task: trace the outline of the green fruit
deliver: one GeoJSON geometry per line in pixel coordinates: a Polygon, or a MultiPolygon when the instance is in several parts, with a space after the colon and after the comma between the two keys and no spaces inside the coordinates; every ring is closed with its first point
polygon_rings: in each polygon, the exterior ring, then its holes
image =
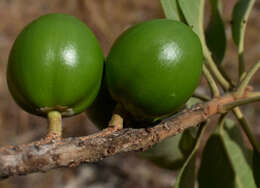
{"type": "Polygon", "coordinates": [[[201,44],[199,39],[195,33],[187,26],[181,22],[165,19],[159,19],[141,23],[127,30],[116,40],[108,56],[106,66],[106,75],[107,85],[111,95],[120,104],[138,120],[149,120],[169,114],[177,110],[187,101],[194,91],[199,82],[202,70],[202,65],[203,57],[201,44]]]}
{"type": "Polygon", "coordinates": [[[97,94],[101,84],[104,58],[102,51],[98,42],[91,30],[85,24],[74,17],[62,14],[50,14],[41,17],[29,24],[20,34],[13,45],[9,58],[7,74],[7,80],[9,89],[16,102],[26,111],[33,114],[44,116],[50,111],[55,110],[61,112],[63,116],[69,116],[77,114],[81,112],[89,106],[94,100],[97,94]]]}

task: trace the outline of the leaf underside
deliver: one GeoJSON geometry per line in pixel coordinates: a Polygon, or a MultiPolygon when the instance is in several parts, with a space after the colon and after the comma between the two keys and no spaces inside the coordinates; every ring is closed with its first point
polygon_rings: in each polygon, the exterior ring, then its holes
{"type": "Polygon", "coordinates": [[[174,186],[174,188],[192,188],[195,186],[196,178],[196,160],[199,147],[201,142],[201,138],[202,138],[205,132],[206,126],[202,125],[200,126],[202,126],[199,132],[198,133],[197,140],[192,152],[191,153],[184,164],[179,173],[177,178],[176,183],[174,186]]]}
{"type": "Polygon", "coordinates": [[[198,175],[199,188],[209,188],[207,187],[216,188],[253,188],[257,188],[254,181],[251,167],[252,163],[252,152],[245,146],[244,142],[243,137],[239,128],[231,120],[227,120],[224,126],[220,126],[215,132],[209,139],[205,147],[203,152],[201,164],[198,175]]]}
{"type": "Polygon", "coordinates": [[[233,10],[232,15],[232,36],[234,41],[236,45],[239,45],[240,42],[243,41],[244,36],[245,32],[246,23],[248,19],[249,15],[255,1],[256,0],[238,0],[233,10]]]}

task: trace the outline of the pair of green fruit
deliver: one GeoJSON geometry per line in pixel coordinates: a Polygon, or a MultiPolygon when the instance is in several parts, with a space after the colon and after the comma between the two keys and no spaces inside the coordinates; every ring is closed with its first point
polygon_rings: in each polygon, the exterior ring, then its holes
{"type": "Polygon", "coordinates": [[[145,120],[152,121],[174,112],[184,104],[192,94],[197,86],[201,75],[203,55],[200,40],[190,28],[182,23],[165,19],[160,19],[144,22],[133,27],[124,32],[115,42],[106,60],[105,70],[103,70],[105,60],[99,44],[93,33],[82,22],[71,16],[62,14],[50,14],[41,17],[29,24],[20,34],[13,45],[8,62],[7,79],[9,89],[17,104],[30,113],[46,117],[49,113],[54,111],[58,112],[63,116],[72,116],[80,113],[90,107],[88,111],[93,120],[100,120],[98,127],[103,127],[107,121],[107,117],[111,115],[116,100],[135,120],[145,120]],[[103,79],[102,89],[99,88],[103,79]]]}

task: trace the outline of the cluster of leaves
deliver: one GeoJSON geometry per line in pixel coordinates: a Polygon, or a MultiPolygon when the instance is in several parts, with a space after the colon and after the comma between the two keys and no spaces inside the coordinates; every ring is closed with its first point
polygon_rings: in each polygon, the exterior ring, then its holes
{"type": "MultiPolygon", "coordinates": [[[[203,151],[199,168],[197,164],[197,155],[205,130],[206,126],[201,125],[197,135],[195,143],[192,150],[186,160],[180,171],[174,188],[188,188],[195,187],[196,183],[202,188],[214,187],[229,188],[235,187],[246,188],[253,188],[260,187],[260,170],[256,167],[260,165],[260,156],[255,147],[251,150],[245,142],[240,127],[236,124],[224,114],[220,119],[216,130],[212,133],[207,141],[203,151]]],[[[213,63],[217,70],[221,71],[221,63],[224,57],[226,49],[226,43],[225,26],[222,19],[221,0],[210,0],[211,11],[210,21],[205,31],[203,27],[205,0],[160,0],[167,18],[183,22],[190,26],[199,37],[201,41],[205,58],[208,64],[213,63]]],[[[244,47],[244,37],[247,19],[255,0],[238,0],[233,10],[232,19],[232,34],[234,42],[238,46],[239,72],[240,79],[242,80],[245,72],[243,57],[244,47]]],[[[224,83],[222,88],[227,91],[231,86],[224,83]]],[[[252,143],[253,147],[256,144],[252,143]]]]}

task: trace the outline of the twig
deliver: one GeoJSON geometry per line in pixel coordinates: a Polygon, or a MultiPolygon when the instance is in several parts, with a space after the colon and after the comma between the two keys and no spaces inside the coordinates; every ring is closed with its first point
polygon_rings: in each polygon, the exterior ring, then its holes
{"type": "MultiPolygon", "coordinates": [[[[245,68],[244,58],[243,51],[241,52],[239,52],[238,58],[239,60],[238,61],[239,75],[239,81],[244,79],[245,75],[246,75],[245,68]]],[[[240,44],[239,46],[241,46],[240,44]]]]}
{"type": "Polygon", "coordinates": [[[214,61],[211,56],[211,54],[208,48],[205,47],[204,50],[204,54],[207,64],[207,65],[209,69],[216,78],[217,80],[224,89],[227,90],[231,87],[229,82],[225,79],[217,67],[214,61]]]}
{"type": "Polygon", "coordinates": [[[203,52],[204,56],[206,60],[206,64],[211,73],[213,74],[216,79],[223,88],[223,89],[227,90],[230,88],[230,84],[223,76],[216,65],[211,55],[211,53],[207,46],[203,26],[204,9],[205,5],[205,1],[201,1],[199,8],[200,12],[199,10],[198,26],[197,30],[198,28],[197,34],[198,34],[202,44],[203,52]]]}
{"type": "Polygon", "coordinates": [[[248,121],[246,119],[239,108],[237,107],[233,109],[233,112],[240,124],[241,124],[242,128],[246,134],[255,151],[259,154],[260,154],[260,146],[258,142],[256,140],[250,129],[248,121]]]}
{"type": "Polygon", "coordinates": [[[225,121],[227,117],[228,113],[225,113],[221,115],[218,121],[220,127],[223,127],[225,123],[225,121]]]}
{"type": "Polygon", "coordinates": [[[236,95],[238,97],[240,97],[244,92],[244,91],[248,85],[251,79],[256,72],[260,67],[260,61],[258,61],[250,70],[245,76],[237,90],[236,95]]]}
{"type": "Polygon", "coordinates": [[[205,65],[203,65],[203,72],[206,79],[207,80],[210,87],[211,91],[213,97],[216,97],[220,96],[219,90],[216,83],[214,79],[211,75],[211,74],[205,65]]]}
{"type": "Polygon", "coordinates": [[[203,101],[209,101],[210,99],[210,97],[206,95],[201,93],[195,92],[192,96],[199,99],[203,101]]]}
{"type": "Polygon", "coordinates": [[[234,108],[235,107],[240,106],[246,104],[252,103],[255,102],[259,102],[260,100],[260,93],[256,93],[258,92],[255,93],[251,93],[249,97],[244,99],[237,100],[231,103],[227,104],[223,106],[223,111],[228,111],[234,108]]]}
{"type": "Polygon", "coordinates": [[[153,127],[136,129],[123,129],[116,131],[106,132],[107,129],[90,136],[58,139],[48,140],[50,141],[43,140],[24,145],[14,146],[8,146],[0,148],[0,178],[3,178],[15,175],[24,175],[35,172],[43,171],[47,171],[51,169],[63,167],[72,167],[77,166],[81,163],[94,162],[113,155],[124,152],[140,150],[144,150],[170,136],[175,135],[190,127],[198,125],[198,124],[207,120],[214,115],[221,113],[220,107],[222,106],[247,97],[251,93],[246,93],[240,99],[235,98],[232,93],[230,93],[212,100],[206,103],[196,105],[190,109],[186,109],[170,118],[153,127]]]}
{"type": "MultiPolygon", "coordinates": [[[[238,45],[238,49],[239,67],[239,77],[241,81],[243,79],[245,75],[245,70],[244,55],[244,45],[245,31],[248,18],[253,6],[255,2],[255,0],[251,0],[253,1],[249,1],[249,5],[248,5],[246,13],[243,17],[243,21],[241,23],[240,29],[240,33],[238,45]]],[[[243,14],[242,12],[241,14],[243,14]]]]}

